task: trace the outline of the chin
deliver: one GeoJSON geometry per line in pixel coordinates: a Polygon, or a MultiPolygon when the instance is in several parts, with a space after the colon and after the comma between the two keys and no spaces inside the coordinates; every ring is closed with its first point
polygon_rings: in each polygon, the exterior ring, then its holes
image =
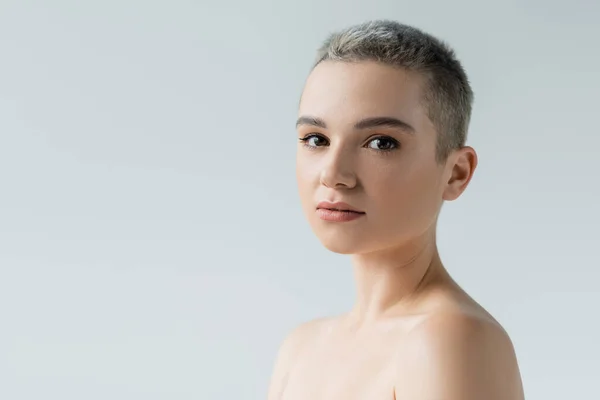
{"type": "Polygon", "coordinates": [[[332,232],[325,233],[321,232],[321,234],[317,234],[317,236],[324,247],[330,251],[338,254],[342,254],[346,255],[363,253],[368,252],[370,247],[367,241],[359,235],[345,235],[339,232],[334,233],[332,232]]]}
{"type": "Polygon", "coordinates": [[[336,244],[322,242],[322,243],[326,249],[332,252],[343,255],[348,255],[355,254],[358,252],[357,251],[356,247],[346,245],[338,243],[334,243],[336,244]]]}

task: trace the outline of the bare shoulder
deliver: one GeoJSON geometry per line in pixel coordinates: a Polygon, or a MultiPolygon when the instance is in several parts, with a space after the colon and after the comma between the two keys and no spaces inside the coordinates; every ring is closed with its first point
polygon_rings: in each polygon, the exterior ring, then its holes
{"type": "Polygon", "coordinates": [[[324,331],[333,318],[328,317],[323,317],[301,323],[291,330],[280,343],[272,373],[269,385],[268,396],[268,400],[278,400],[281,396],[286,384],[290,369],[301,352],[303,348],[317,338],[322,331],[324,331]]]}
{"type": "Polygon", "coordinates": [[[333,317],[322,317],[300,323],[300,324],[292,329],[285,337],[280,346],[280,353],[285,353],[289,355],[297,352],[301,347],[318,338],[331,324],[336,319],[333,317]]]}
{"type": "Polygon", "coordinates": [[[425,318],[409,332],[396,361],[397,368],[395,388],[397,400],[441,398],[452,400],[486,399],[491,400],[523,400],[523,391],[519,370],[512,341],[503,327],[488,314],[478,311],[470,312],[454,309],[435,312],[425,318]]]}

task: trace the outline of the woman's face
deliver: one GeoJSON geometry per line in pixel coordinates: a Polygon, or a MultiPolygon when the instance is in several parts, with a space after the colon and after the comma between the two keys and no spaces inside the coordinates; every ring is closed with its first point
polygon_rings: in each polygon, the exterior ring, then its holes
{"type": "Polygon", "coordinates": [[[350,63],[327,61],[318,65],[307,79],[299,108],[298,139],[306,139],[298,142],[296,172],[302,207],[312,229],[327,249],[337,253],[348,254],[365,253],[403,244],[435,228],[435,223],[451,171],[436,161],[436,132],[421,103],[423,79],[422,75],[371,62],[350,63]],[[350,222],[333,222],[321,219],[316,205],[323,200],[345,202],[366,214],[350,222]],[[372,118],[388,118],[390,123],[379,124],[372,118]]]}

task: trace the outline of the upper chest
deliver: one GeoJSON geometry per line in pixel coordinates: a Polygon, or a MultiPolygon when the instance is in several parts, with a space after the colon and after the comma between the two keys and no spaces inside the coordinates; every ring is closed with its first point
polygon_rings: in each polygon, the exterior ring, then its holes
{"type": "Polygon", "coordinates": [[[374,335],[358,339],[333,334],[324,336],[304,348],[303,352],[298,355],[288,377],[282,400],[317,400],[321,399],[334,400],[373,399],[392,400],[394,396],[394,377],[398,340],[391,335],[374,335]]]}

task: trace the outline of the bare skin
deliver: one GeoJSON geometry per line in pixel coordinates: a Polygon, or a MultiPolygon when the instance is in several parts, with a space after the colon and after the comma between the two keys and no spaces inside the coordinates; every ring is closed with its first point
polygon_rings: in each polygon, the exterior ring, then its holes
{"type": "Polygon", "coordinates": [[[477,155],[471,147],[456,149],[443,164],[435,160],[437,133],[421,100],[424,78],[419,74],[372,62],[351,63],[327,61],[314,68],[306,83],[299,108],[298,139],[297,172],[298,186],[303,210],[312,229],[326,248],[337,253],[351,255],[357,295],[354,307],[346,314],[316,319],[302,324],[289,333],[281,345],[270,383],[268,400],[368,399],[397,400],[520,400],[524,398],[519,369],[511,340],[500,324],[453,280],[441,261],[436,244],[436,224],[443,202],[457,199],[468,186],[477,164],[477,155]],[[346,202],[366,214],[356,220],[341,223],[321,220],[316,211],[321,200],[346,202]],[[396,119],[405,123],[368,123],[380,117],[396,119]]]}

